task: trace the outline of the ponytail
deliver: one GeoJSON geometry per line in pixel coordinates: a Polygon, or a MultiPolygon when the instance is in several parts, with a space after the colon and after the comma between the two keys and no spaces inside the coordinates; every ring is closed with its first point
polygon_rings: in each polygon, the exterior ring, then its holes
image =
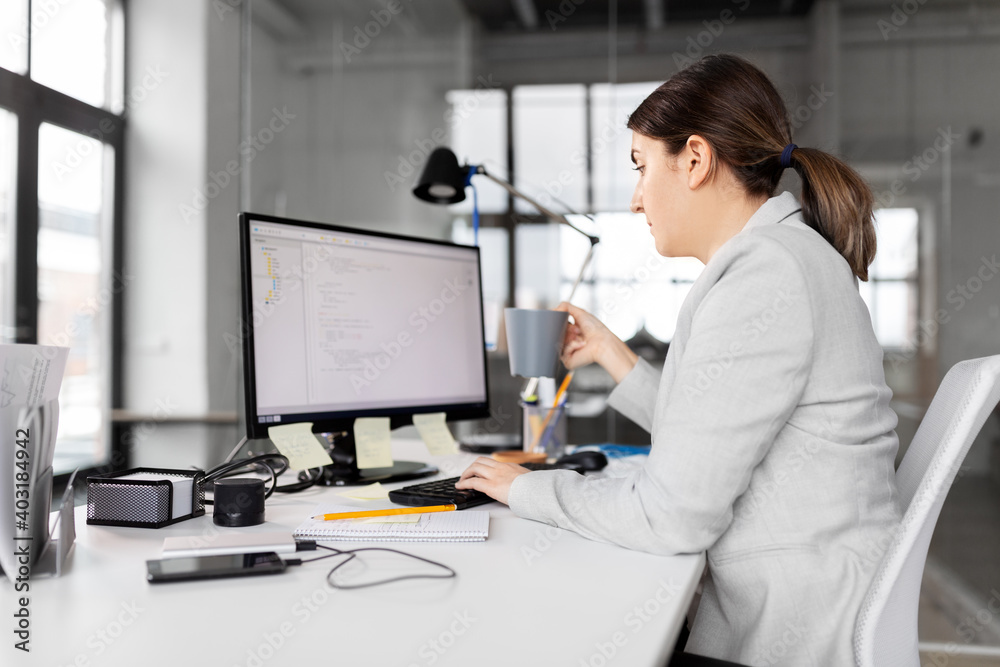
{"type": "Polygon", "coordinates": [[[868,267],[875,257],[876,243],[872,211],[874,199],[870,189],[857,172],[837,158],[817,149],[796,147],[789,153],[784,152],[791,142],[791,130],[784,102],[767,76],[748,61],[734,55],[715,55],[702,58],[679,72],[649,95],[629,117],[627,127],[637,133],[662,141],[671,155],[678,155],[691,135],[699,135],[709,142],[721,163],[727,165],[750,197],[773,196],[785,167],[792,166],[801,177],[803,214],[806,223],[816,230],[844,257],[854,274],[862,280],[868,280],[868,267]]]}
{"type": "Polygon", "coordinates": [[[792,166],[801,177],[803,216],[807,224],[816,230],[845,258],[855,275],[862,281],[868,281],[868,267],[874,259],[876,250],[876,236],[873,219],[874,198],[869,187],[855,170],[839,159],[818,149],[808,148],[796,148],[792,154],[792,166]]]}

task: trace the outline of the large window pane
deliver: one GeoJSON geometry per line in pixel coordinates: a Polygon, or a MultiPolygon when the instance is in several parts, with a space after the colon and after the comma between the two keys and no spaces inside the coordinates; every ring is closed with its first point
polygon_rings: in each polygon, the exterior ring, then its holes
{"type": "Polygon", "coordinates": [[[0,341],[12,343],[15,337],[13,313],[13,257],[12,252],[15,209],[17,118],[13,113],[0,108],[0,334],[0,341]]]}
{"type": "MultiPolygon", "coordinates": [[[[594,290],[579,288],[574,303],[590,310],[623,340],[631,339],[644,325],[649,334],[667,343],[674,334],[677,314],[690,288],[703,269],[702,263],[695,258],[666,258],[657,253],[644,215],[627,213],[598,213],[592,222],[582,216],[573,217],[572,221],[587,232],[596,234],[600,240],[586,278],[596,286],[594,290]]],[[[566,299],[589,248],[588,240],[567,227],[560,227],[561,291],[561,298],[566,299]]]]}
{"type": "Polygon", "coordinates": [[[877,247],[876,257],[870,268],[871,277],[877,279],[888,279],[915,278],[917,273],[918,245],[918,217],[916,209],[907,208],[903,209],[880,209],[875,212],[877,247]]]}
{"type": "Polygon", "coordinates": [[[106,101],[109,55],[108,8],[104,0],[59,0],[59,2],[38,3],[32,19],[33,27],[31,46],[31,77],[42,84],[98,107],[104,106],[106,101]]]}
{"type": "MultiPolygon", "coordinates": [[[[488,173],[508,181],[507,154],[507,93],[502,90],[477,89],[473,90],[455,90],[447,93],[450,111],[451,146],[461,164],[483,165],[488,173]]],[[[480,175],[472,181],[478,192],[480,213],[501,213],[507,211],[508,196],[505,189],[480,175]]],[[[468,213],[472,211],[472,191],[467,191],[467,200],[451,207],[454,213],[468,213]]]]}
{"type": "MultiPolygon", "coordinates": [[[[585,110],[586,88],[581,85],[554,85],[550,86],[521,86],[513,90],[513,121],[516,188],[555,210],[564,210],[558,201],[563,201],[574,210],[583,211],[588,208],[587,195],[586,115],[585,110]]],[[[534,214],[534,207],[515,199],[515,210],[534,214]]]]}
{"type": "Polygon", "coordinates": [[[658,82],[614,85],[610,84],[596,84],[591,87],[591,141],[593,200],[595,209],[606,211],[627,211],[638,176],[634,171],[630,156],[632,133],[626,126],[627,118],[643,100],[658,86],[658,82]]]}
{"type": "Polygon", "coordinates": [[[28,18],[28,0],[4,0],[3,8],[0,12],[0,67],[7,69],[19,74],[25,73],[27,66],[28,40],[29,27],[28,18]]]}
{"type": "Polygon", "coordinates": [[[60,396],[61,416],[54,465],[56,475],[78,467],[98,464],[106,458],[105,416],[109,403],[108,354],[111,296],[118,283],[107,276],[109,265],[105,227],[109,205],[106,199],[106,167],[112,163],[111,150],[92,138],[44,123],[39,133],[38,330],[39,343],[64,345],[70,348],[69,360],[60,396]]]}

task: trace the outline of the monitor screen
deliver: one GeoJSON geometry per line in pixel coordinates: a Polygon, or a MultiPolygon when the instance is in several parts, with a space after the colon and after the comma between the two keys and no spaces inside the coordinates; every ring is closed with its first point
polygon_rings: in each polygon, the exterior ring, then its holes
{"type": "Polygon", "coordinates": [[[444,242],[253,214],[240,215],[243,298],[245,379],[248,438],[265,437],[270,425],[313,421],[314,431],[346,429],[359,416],[391,416],[393,427],[409,423],[413,413],[445,411],[450,419],[487,417],[488,401],[479,248],[444,242]]]}

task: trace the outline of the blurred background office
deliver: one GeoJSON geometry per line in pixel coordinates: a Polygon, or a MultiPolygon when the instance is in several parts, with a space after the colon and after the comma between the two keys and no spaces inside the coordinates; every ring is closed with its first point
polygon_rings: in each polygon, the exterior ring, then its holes
{"type": "MultiPolygon", "coordinates": [[[[943,374],[957,361],[1000,352],[1000,99],[1000,2],[953,0],[54,0],[5,0],[0,23],[0,303],[4,341],[70,345],[72,350],[64,388],[56,473],[137,465],[205,466],[218,462],[242,435],[237,212],[243,210],[471,243],[471,201],[440,208],[415,199],[410,191],[432,147],[448,144],[462,160],[481,165],[557,211],[587,214],[571,218],[603,240],[574,302],[600,315],[616,333],[654,363],[663,362],[680,305],[702,266],[695,260],[656,256],[643,219],[627,212],[635,175],[630,169],[626,115],[658,84],[702,54],[741,53],[768,72],[787,101],[796,143],[837,152],[863,174],[876,193],[879,253],[862,293],[870,308],[898,415],[901,457],[943,374]]],[[[930,552],[920,605],[926,665],[1000,665],[1000,415],[993,415],[969,454],[944,509],[930,552]]],[[[500,316],[504,305],[549,307],[566,297],[588,244],[486,181],[478,184],[493,414],[490,420],[453,426],[458,433],[519,432],[518,383],[508,375],[500,316]]],[[[571,393],[570,441],[648,443],[648,436],[604,405],[612,380],[597,367],[579,372],[571,393]]],[[[799,183],[790,170],[783,187],[796,191],[799,183]]]]}

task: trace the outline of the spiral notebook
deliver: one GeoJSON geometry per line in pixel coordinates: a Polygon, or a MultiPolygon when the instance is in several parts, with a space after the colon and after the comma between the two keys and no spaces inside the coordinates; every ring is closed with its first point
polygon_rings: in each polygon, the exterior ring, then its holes
{"type": "MultiPolygon", "coordinates": [[[[306,519],[294,532],[295,536],[323,541],[332,540],[371,541],[401,541],[466,542],[484,541],[488,538],[489,522],[489,511],[459,511],[439,512],[416,515],[402,515],[397,523],[388,518],[376,523],[362,519],[349,519],[329,521],[306,519]],[[419,516],[418,520],[412,522],[412,516],[419,516]]],[[[320,504],[312,511],[311,516],[330,513],[360,511],[358,507],[329,504],[320,504]]]]}

